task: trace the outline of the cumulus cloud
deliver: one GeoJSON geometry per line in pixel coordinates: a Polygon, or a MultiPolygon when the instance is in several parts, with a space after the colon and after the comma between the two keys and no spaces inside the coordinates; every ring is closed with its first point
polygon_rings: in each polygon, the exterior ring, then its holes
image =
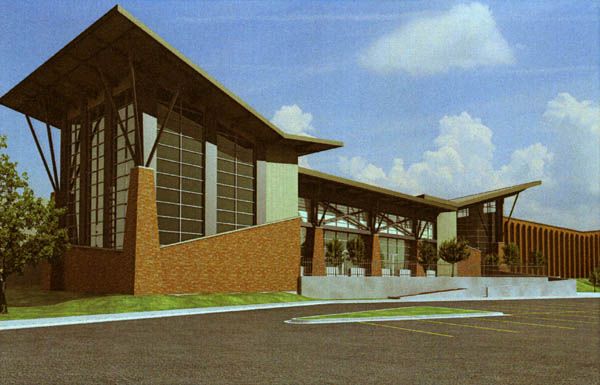
{"type": "Polygon", "coordinates": [[[552,100],[548,102],[544,117],[548,130],[557,140],[558,145],[555,151],[560,162],[556,164],[554,172],[563,175],[563,182],[600,197],[600,105],[589,101],[579,101],[568,93],[560,93],[552,100]]]}
{"type": "Polygon", "coordinates": [[[460,115],[444,116],[439,122],[439,133],[434,142],[435,148],[424,152],[420,161],[408,165],[400,158],[394,159],[392,167],[387,171],[358,157],[350,159],[340,158],[338,164],[342,172],[363,181],[387,185],[405,192],[416,194],[424,193],[448,197],[460,196],[468,193],[491,189],[510,184],[537,179],[548,179],[548,166],[552,160],[552,154],[544,145],[537,143],[525,148],[514,151],[509,163],[496,169],[493,164],[494,147],[492,130],[478,119],[463,111],[460,115]]]}
{"type": "Polygon", "coordinates": [[[349,158],[341,156],[339,159],[338,165],[342,172],[348,174],[352,175],[358,180],[370,183],[377,183],[386,179],[386,175],[382,168],[376,166],[367,162],[364,158],[357,156],[349,158]]]}
{"type": "Polygon", "coordinates": [[[447,12],[434,16],[424,16],[411,21],[392,32],[377,39],[360,57],[359,61],[364,67],[380,73],[403,71],[415,76],[424,76],[447,72],[452,68],[467,69],[483,66],[508,65],[515,63],[513,51],[498,28],[489,7],[478,3],[455,5],[447,12]]]}
{"type": "Polygon", "coordinates": [[[424,151],[419,161],[409,164],[397,157],[388,170],[359,157],[339,159],[338,166],[344,174],[368,183],[382,184],[404,192],[416,194],[425,193],[449,198],[535,180],[543,180],[542,187],[527,191],[527,199],[519,200],[514,216],[547,223],[579,229],[596,229],[600,227],[600,104],[585,100],[580,101],[568,93],[561,93],[548,102],[546,110],[540,120],[545,126],[548,141],[546,145],[538,142],[522,148],[515,149],[506,163],[495,167],[493,161],[495,149],[492,130],[480,120],[465,112],[458,115],[446,116],[439,121],[439,133],[434,142],[434,148],[424,151]]]}
{"type": "Polygon", "coordinates": [[[285,105],[275,112],[271,120],[271,122],[288,133],[299,135],[312,136],[308,133],[315,130],[312,124],[313,117],[311,113],[304,112],[298,105],[294,104],[292,105],[285,105]]]}

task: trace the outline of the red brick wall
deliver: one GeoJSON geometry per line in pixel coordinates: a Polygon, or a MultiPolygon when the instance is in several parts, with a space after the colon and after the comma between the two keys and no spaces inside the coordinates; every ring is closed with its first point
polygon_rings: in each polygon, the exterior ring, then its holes
{"type": "Polygon", "coordinates": [[[244,229],[174,245],[165,246],[160,249],[160,257],[150,264],[158,279],[154,279],[150,276],[136,274],[136,294],[161,293],[212,292],[247,292],[296,290],[300,263],[300,239],[298,235],[300,226],[300,218],[292,219],[244,229]]]}
{"type": "Polygon", "coordinates": [[[375,234],[371,236],[370,244],[371,248],[371,276],[382,276],[381,263],[379,235],[375,234]]]}
{"type": "Polygon", "coordinates": [[[80,292],[107,293],[133,293],[133,259],[124,252],[117,250],[75,246],[65,253],[63,261],[63,270],[64,290],[80,292]]]}
{"type": "Polygon", "coordinates": [[[324,247],[324,230],[320,227],[316,227],[314,230],[314,235],[312,260],[312,276],[325,276],[326,274],[325,254],[324,247]]]}
{"type": "Polygon", "coordinates": [[[481,276],[481,252],[477,249],[469,247],[470,253],[469,259],[459,262],[456,267],[457,276],[476,277],[481,276]]]}

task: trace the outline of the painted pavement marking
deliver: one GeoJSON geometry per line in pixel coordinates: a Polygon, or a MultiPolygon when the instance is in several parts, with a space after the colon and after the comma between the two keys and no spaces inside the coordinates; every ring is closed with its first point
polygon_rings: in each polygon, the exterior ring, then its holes
{"type": "Polygon", "coordinates": [[[540,317],[523,314],[509,314],[509,316],[520,317],[530,318],[534,319],[538,319],[554,321],[565,322],[583,323],[590,324],[599,324],[599,322],[586,321],[582,320],[576,320],[564,318],[556,318],[540,317]]]}
{"type": "Polygon", "coordinates": [[[485,321],[495,322],[499,322],[516,324],[532,326],[545,327],[552,328],[565,329],[572,330],[576,330],[576,328],[566,326],[552,325],[533,323],[524,322],[512,321],[505,320],[489,319],[485,319],[485,321]]]}
{"type": "Polygon", "coordinates": [[[446,322],[436,321],[424,320],[420,322],[434,323],[439,324],[456,326],[463,327],[478,329],[494,331],[501,332],[515,333],[519,333],[518,331],[506,329],[493,328],[489,327],[477,326],[473,325],[461,324],[446,322]]]}
{"type": "Polygon", "coordinates": [[[368,322],[358,322],[359,324],[375,326],[380,327],[390,328],[400,330],[413,332],[426,334],[444,337],[455,337],[452,335],[441,333],[427,331],[415,329],[404,328],[395,326],[380,324],[368,322]]]}

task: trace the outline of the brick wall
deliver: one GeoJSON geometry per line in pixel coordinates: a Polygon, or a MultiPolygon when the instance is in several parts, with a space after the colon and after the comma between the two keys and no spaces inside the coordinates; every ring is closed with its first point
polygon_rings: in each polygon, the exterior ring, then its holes
{"type": "Polygon", "coordinates": [[[456,270],[456,275],[460,277],[476,277],[481,276],[481,254],[480,250],[470,247],[469,246],[470,254],[469,259],[457,263],[456,270]]]}
{"type": "Polygon", "coordinates": [[[68,291],[102,293],[133,293],[133,258],[125,253],[117,250],[75,246],[68,250],[65,254],[62,265],[63,272],[62,276],[63,284],[63,289],[68,291]]]}
{"type": "Polygon", "coordinates": [[[296,290],[300,263],[300,239],[299,235],[300,219],[296,218],[248,228],[160,248],[160,256],[153,266],[160,279],[152,279],[148,276],[136,275],[136,294],[158,293],[213,292],[247,292],[296,290]]]}

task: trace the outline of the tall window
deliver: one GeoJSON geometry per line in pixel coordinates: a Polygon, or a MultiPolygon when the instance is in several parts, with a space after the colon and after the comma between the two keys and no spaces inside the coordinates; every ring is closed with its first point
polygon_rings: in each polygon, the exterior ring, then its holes
{"type": "MultiPolygon", "coordinates": [[[[111,216],[113,220],[111,224],[114,244],[115,248],[122,248],[123,244],[125,228],[125,221],[128,193],[129,175],[130,171],[134,166],[134,162],[130,153],[127,147],[125,137],[117,121],[115,132],[114,141],[115,155],[113,167],[114,167],[114,178],[111,190],[112,190],[112,211],[111,216]]],[[[133,148],[135,148],[135,126],[133,106],[130,104],[119,109],[118,113],[126,129],[128,138],[133,148]]]]}
{"type": "Polygon", "coordinates": [[[68,211],[67,215],[67,219],[69,234],[72,242],[78,245],[79,218],[80,208],[80,182],[81,150],[80,141],[81,123],[70,124],[70,151],[71,159],[69,159],[70,164],[69,168],[70,174],[68,177],[70,189],[68,193],[67,202],[68,211]]]}
{"type": "Polygon", "coordinates": [[[217,138],[217,215],[217,232],[219,233],[251,226],[255,223],[255,177],[254,154],[252,147],[239,138],[224,134],[219,134],[217,138]]]}
{"type": "Polygon", "coordinates": [[[103,116],[92,122],[91,155],[90,159],[91,165],[90,169],[91,199],[90,225],[91,247],[103,247],[103,222],[104,192],[104,124],[105,120],[103,116]]]}
{"type": "MultiPolygon", "coordinates": [[[[160,244],[170,244],[201,237],[204,232],[204,193],[204,149],[203,128],[199,123],[203,117],[199,114],[183,110],[180,105],[179,111],[172,111],[157,148],[157,200],[158,220],[160,244]]],[[[162,125],[169,109],[159,105],[158,116],[158,125],[162,125]]]]}

